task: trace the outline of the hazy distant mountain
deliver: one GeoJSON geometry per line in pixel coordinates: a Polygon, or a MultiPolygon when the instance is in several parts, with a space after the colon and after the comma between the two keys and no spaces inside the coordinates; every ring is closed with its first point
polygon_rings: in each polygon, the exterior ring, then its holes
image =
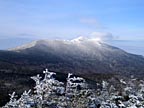
{"type": "Polygon", "coordinates": [[[17,38],[19,37],[14,38],[6,37],[2,37],[4,38],[0,38],[0,50],[4,50],[14,47],[22,45],[26,43],[32,42],[34,39],[26,38],[17,38]]]}
{"type": "Polygon", "coordinates": [[[139,55],[144,55],[144,40],[111,40],[106,42],[111,45],[122,49],[130,53],[131,53],[139,55]]]}

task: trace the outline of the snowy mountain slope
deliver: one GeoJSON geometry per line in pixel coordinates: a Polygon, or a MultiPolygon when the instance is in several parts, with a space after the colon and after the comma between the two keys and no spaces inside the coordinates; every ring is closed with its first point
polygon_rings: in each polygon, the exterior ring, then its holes
{"type": "Polygon", "coordinates": [[[41,50],[41,51],[46,53],[47,52],[53,51],[54,52],[57,54],[67,55],[83,57],[91,58],[91,56],[94,60],[96,58],[100,60],[104,59],[106,55],[115,53],[113,54],[121,55],[119,54],[127,55],[127,53],[115,47],[113,47],[99,41],[92,39],[88,39],[80,37],[79,38],[68,41],[69,40],[62,41],[64,40],[41,40],[33,42],[29,44],[12,49],[10,50],[13,51],[23,53],[27,53],[31,50],[36,51],[41,50]]]}

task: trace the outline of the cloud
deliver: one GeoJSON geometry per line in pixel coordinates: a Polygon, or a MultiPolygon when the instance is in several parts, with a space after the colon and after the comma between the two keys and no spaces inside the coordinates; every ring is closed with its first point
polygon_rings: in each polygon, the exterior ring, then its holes
{"type": "Polygon", "coordinates": [[[82,18],[81,20],[80,18],[80,23],[90,27],[90,26],[93,27],[97,28],[98,29],[106,29],[108,27],[102,26],[104,25],[100,23],[97,19],[93,18],[82,18]]]}
{"type": "Polygon", "coordinates": [[[98,24],[98,21],[96,19],[88,18],[84,18],[79,20],[81,21],[79,22],[86,24],[93,24],[91,25],[95,24],[98,24]]]}
{"type": "Polygon", "coordinates": [[[113,36],[113,34],[109,32],[93,32],[89,34],[88,38],[96,38],[104,41],[107,40],[112,40],[116,38],[117,37],[113,36]]]}

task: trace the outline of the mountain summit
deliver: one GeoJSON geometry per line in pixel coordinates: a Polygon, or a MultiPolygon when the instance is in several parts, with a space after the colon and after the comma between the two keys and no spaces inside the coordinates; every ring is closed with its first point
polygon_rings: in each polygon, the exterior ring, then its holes
{"type": "Polygon", "coordinates": [[[97,38],[89,38],[80,36],[80,37],[70,40],[42,40],[34,41],[28,44],[23,45],[15,48],[9,49],[11,50],[15,50],[16,51],[25,49],[30,48],[36,46],[44,45],[45,46],[50,46],[54,48],[55,47],[60,44],[62,45],[63,44],[68,45],[72,44],[70,45],[78,45],[82,44],[80,45],[84,44],[82,45],[91,44],[89,43],[100,45],[101,40],[97,38]]]}

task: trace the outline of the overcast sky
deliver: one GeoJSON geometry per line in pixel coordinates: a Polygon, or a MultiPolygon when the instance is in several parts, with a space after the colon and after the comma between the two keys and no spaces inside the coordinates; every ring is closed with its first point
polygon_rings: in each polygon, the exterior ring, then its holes
{"type": "Polygon", "coordinates": [[[19,37],[30,38],[34,38],[41,39],[39,38],[58,39],[71,39],[78,36],[88,36],[95,33],[97,34],[104,33],[110,35],[115,39],[128,40],[133,40],[138,39],[136,40],[144,39],[144,0],[0,0],[0,38],[4,38],[8,37],[12,38],[19,37]]]}

